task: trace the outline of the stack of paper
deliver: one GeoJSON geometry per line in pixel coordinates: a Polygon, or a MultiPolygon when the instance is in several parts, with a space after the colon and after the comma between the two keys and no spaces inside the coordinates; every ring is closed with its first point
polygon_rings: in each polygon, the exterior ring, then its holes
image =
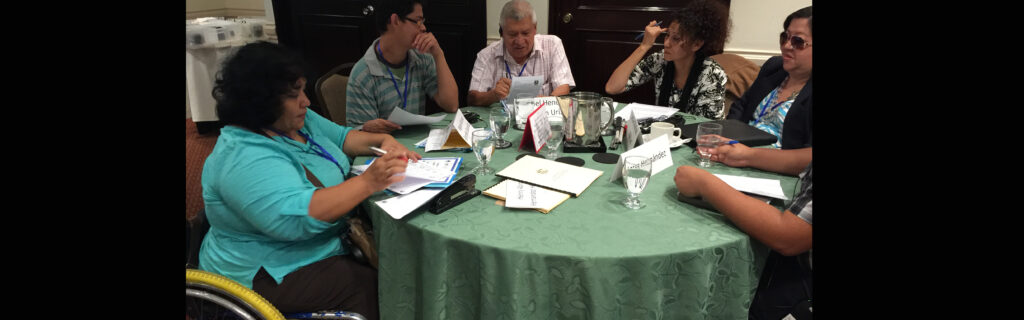
{"type": "Polygon", "coordinates": [[[666,118],[671,116],[680,110],[670,107],[666,107],[642,104],[638,103],[630,103],[615,114],[616,117],[620,117],[624,119],[629,119],[631,111],[636,116],[636,120],[638,121],[646,119],[657,119],[663,116],[666,118]]]}
{"type": "Polygon", "coordinates": [[[521,158],[495,175],[567,193],[577,197],[595,181],[604,172],[588,168],[576,166],[541,158],[528,156],[521,158]]]}
{"type": "MultiPolygon", "coordinates": [[[[445,157],[443,158],[424,158],[416,162],[410,161],[406,169],[404,180],[391,185],[386,189],[403,195],[424,187],[436,187],[443,188],[452,184],[461,164],[462,157],[445,157]]],[[[367,161],[368,165],[378,158],[374,158],[367,161]]],[[[361,169],[360,173],[366,169],[361,169]]]]}
{"type": "Polygon", "coordinates": [[[739,191],[784,200],[788,200],[782,189],[780,180],[774,179],[765,179],[730,175],[716,174],[714,175],[719,178],[724,182],[733,188],[739,191]]]}
{"type": "Polygon", "coordinates": [[[512,180],[507,179],[488,189],[483,191],[483,194],[492,197],[505,201],[505,207],[514,208],[523,208],[534,209],[543,213],[548,213],[570,197],[568,194],[512,180]]]}

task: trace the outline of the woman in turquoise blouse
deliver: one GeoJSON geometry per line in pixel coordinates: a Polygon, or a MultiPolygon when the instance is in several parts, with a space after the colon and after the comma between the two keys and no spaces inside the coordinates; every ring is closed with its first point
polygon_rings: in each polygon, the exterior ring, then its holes
{"type": "Polygon", "coordinates": [[[244,46],[224,64],[213,89],[219,119],[226,124],[203,168],[202,183],[206,214],[211,227],[201,246],[199,268],[226,276],[256,291],[283,312],[307,312],[331,309],[357,312],[372,320],[378,318],[376,271],[353,260],[339,236],[348,232],[347,214],[370,195],[402,180],[408,159],[420,160],[421,156],[409,150],[389,135],[368,133],[338,125],[308,109],[310,102],[303,90],[306,83],[299,57],[283,47],[266,41],[244,46]],[[350,169],[349,156],[372,155],[371,145],[389,151],[360,175],[346,179],[350,169]],[[313,175],[325,188],[318,189],[307,175],[313,175]]]}

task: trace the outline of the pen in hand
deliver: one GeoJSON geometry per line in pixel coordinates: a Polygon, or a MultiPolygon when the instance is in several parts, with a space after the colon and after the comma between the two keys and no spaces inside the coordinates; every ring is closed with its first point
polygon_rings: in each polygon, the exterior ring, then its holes
{"type": "MultiPolygon", "coordinates": [[[[636,36],[634,40],[638,40],[642,39],[645,33],[646,32],[641,32],[640,34],[636,36]]],[[[654,25],[660,27],[660,25],[662,22],[663,21],[659,21],[654,25]]]]}
{"type": "MultiPolygon", "coordinates": [[[[388,152],[385,150],[381,149],[377,147],[369,146],[370,150],[379,154],[380,155],[386,155],[388,152]]],[[[407,160],[407,158],[403,156],[403,157],[398,158],[402,160],[407,160]]]]}

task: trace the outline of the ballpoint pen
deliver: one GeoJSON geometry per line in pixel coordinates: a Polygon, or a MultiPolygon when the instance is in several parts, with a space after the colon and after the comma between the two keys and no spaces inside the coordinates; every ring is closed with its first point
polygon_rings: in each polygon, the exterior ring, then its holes
{"type": "MultiPolygon", "coordinates": [[[[375,152],[381,155],[385,155],[388,153],[387,151],[376,147],[370,146],[369,148],[374,152],[375,152]]],[[[400,159],[405,160],[407,160],[407,158],[403,156],[404,157],[400,157],[400,159]]]]}
{"type": "MultiPolygon", "coordinates": [[[[645,32],[641,32],[638,36],[636,36],[634,40],[640,40],[644,36],[645,32]]],[[[663,22],[661,21],[660,21],[656,23],[655,26],[659,26],[660,28],[660,24],[663,22]]]]}
{"type": "MultiPolygon", "coordinates": [[[[735,140],[731,140],[724,144],[729,145],[731,145],[740,143],[739,141],[735,140]]],[[[695,153],[697,150],[695,147],[692,153],[695,153]]]]}

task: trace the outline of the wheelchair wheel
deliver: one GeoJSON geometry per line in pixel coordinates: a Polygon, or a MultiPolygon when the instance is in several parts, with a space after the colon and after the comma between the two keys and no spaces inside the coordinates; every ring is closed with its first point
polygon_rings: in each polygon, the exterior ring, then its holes
{"type": "Polygon", "coordinates": [[[284,320],[283,315],[265,299],[250,289],[241,285],[234,281],[223,276],[195,269],[186,269],[186,316],[190,319],[236,319],[259,320],[284,320]]]}

